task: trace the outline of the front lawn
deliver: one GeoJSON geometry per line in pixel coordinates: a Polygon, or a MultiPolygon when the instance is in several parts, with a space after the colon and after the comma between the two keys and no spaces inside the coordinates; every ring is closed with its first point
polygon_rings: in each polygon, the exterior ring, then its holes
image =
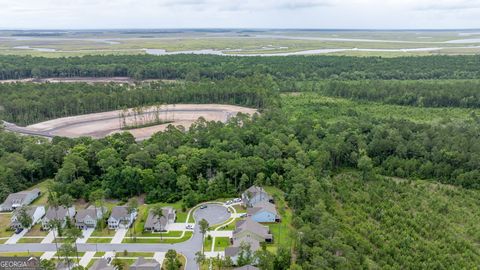
{"type": "Polygon", "coordinates": [[[0,252],[0,257],[7,257],[16,256],[20,257],[29,256],[40,256],[44,253],[42,252],[0,252]]]}
{"type": "Polygon", "coordinates": [[[216,237],[215,240],[215,246],[214,251],[224,251],[230,244],[230,239],[227,237],[216,237]]]}
{"type": "Polygon", "coordinates": [[[113,238],[95,238],[89,237],[91,238],[87,239],[87,243],[109,243],[111,242],[113,238]]]}
{"type": "Polygon", "coordinates": [[[91,235],[91,236],[96,237],[100,236],[101,237],[107,237],[112,236],[112,238],[115,234],[115,232],[114,230],[110,230],[106,228],[102,229],[104,230],[95,229],[91,235]]]}
{"type": "Polygon", "coordinates": [[[133,238],[127,237],[123,239],[122,243],[178,243],[183,242],[187,240],[192,236],[192,232],[190,231],[186,231],[184,237],[180,238],[170,239],[166,238],[162,239],[158,238],[133,238]]]}
{"type": "Polygon", "coordinates": [[[35,238],[23,237],[16,242],[18,243],[42,243],[40,242],[44,239],[42,238],[35,238]]]}
{"type": "Polygon", "coordinates": [[[12,214],[10,213],[0,213],[0,237],[9,237],[13,235],[13,231],[8,231],[8,230],[10,227],[10,221],[12,214]]]}
{"type": "Polygon", "coordinates": [[[124,250],[123,252],[118,252],[117,255],[119,257],[152,257],[154,256],[154,252],[128,252],[127,250],[126,254],[124,250]]]}
{"type": "Polygon", "coordinates": [[[25,234],[26,237],[33,236],[46,236],[48,233],[48,231],[45,231],[41,230],[41,223],[39,223],[35,225],[25,234]]]}

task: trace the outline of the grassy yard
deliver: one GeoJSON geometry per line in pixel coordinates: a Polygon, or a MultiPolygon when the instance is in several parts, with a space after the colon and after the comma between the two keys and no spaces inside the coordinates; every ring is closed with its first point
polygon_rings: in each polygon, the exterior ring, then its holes
{"type": "Polygon", "coordinates": [[[214,251],[224,251],[230,244],[230,239],[227,237],[216,237],[215,240],[215,246],[214,251]]]}
{"type": "Polygon", "coordinates": [[[177,239],[168,239],[152,238],[147,239],[143,238],[144,239],[134,238],[126,238],[121,242],[124,243],[178,243],[183,242],[187,240],[192,236],[192,232],[190,231],[186,231],[184,237],[177,239]]]}
{"type": "Polygon", "coordinates": [[[208,252],[211,251],[212,243],[213,238],[211,237],[205,237],[203,242],[203,246],[204,252],[208,252]]]}
{"type": "Polygon", "coordinates": [[[241,213],[245,213],[247,212],[246,208],[241,205],[235,205],[232,207],[236,209],[234,210],[238,211],[236,212],[240,214],[241,213]]]}
{"type": "MultiPolygon", "coordinates": [[[[159,236],[166,237],[180,237],[182,233],[182,231],[174,231],[164,232],[160,233],[158,232],[142,231],[141,233],[137,233],[135,234],[138,238],[138,236],[145,237],[161,237],[159,236]]],[[[128,233],[126,237],[130,237],[130,233],[128,233]]]]}
{"type": "Polygon", "coordinates": [[[127,250],[126,254],[124,250],[123,252],[118,252],[117,255],[119,257],[152,257],[154,256],[154,252],[128,252],[127,250]]]}
{"type": "Polygon", "coordinates": [[[173,207],[176,211],[177,219],[176,217],[176,222],[185,222],[187,218],[188,212],[188,208],[184,213],[182,210],[182,203],[180,200],[179,202],[173,203],[160,203],[152,205],[148,205],[146,204],[139,206],[138,211],[138,216],[135,222],[134,222],[133,226],[135,233],[134,235],[139,236],[148,236],[149,232],[144,232],[144,225],[146,220],[148,216],[149,209],[154,205],[158,205],[162,207],[173,207]]]}
{"type": "Polygon", "coordinates": [[[94,255],[94,257],[100,257],[104,256],[106,252],[96,252],[94,255]]]}
{"type": "Polygon", "coordinates": [[[91,236],[99,237],[97,236],[103,237],[107,237],[112,236],[112,238],[115,234],[115,232],[114,230],[110,230],[106,228],[105,228],[101,230],[97,229],[94,230],[91,236]]]}
{"type": "Polygon", "coordinates": [[[48,233],[48,231],[45,231],[41,230],[41,224],[39,223],[35,225],[25,234],[26,237],[31,236],[46,236],[48,233]]]}
{"type": "Polygon", "coordinates": [[[11,237],[9,236],[13,235],[13,231],[7,231],[8,228],[9,230],[10,225],[11,213],[0,213],[0,237],[11,237]]]}
{"type": "Polygon", "coordinates": [[[42,252],[29,252],[0,252],[0,256],[16,256],[20,257],[25,256],[40,256],[44,253],[42,252]]]}
{"type": "Polygon", "coordinates": [[[23,238],[19,239],[17,243],[39,243],[44,239],[42,238],[37,238],[21,237],[23,238]]]}
{"type": "Polygon", "coordinates": [[[87,243],[109,243],[111,242],[113,238],[92,238],[90,237],[87,241],[87,243]]]}
{"type": "Polygon", "coordinates": [[[47,204],[48,195],[47,194],[48,185],[49,185],[51,181],[50,180],[46,180],[35,185],[28,189],[31,190],[37,188],[41,191],[41,195],[36,199],[32,202],[32,205],[42,205],[46,206],[47,204]]]}
{"type": "Polygon", "coordinates": [[[265,187],[265,189],[274,199],[277,207],[278,213],[281,217],[281,223],[274,223],[264,224],[269,226],[270,230],[274,238],[274,242],[266,247],[271,251],[275,251],[280,246],[288,248],[292,247],[292,241],[293,243],[292,234],[294,233],[293,228],[291,225],[292,219],[292,211],[285,202],[284,197],[284,193],[277,188],[273,187],[265,187]]]}

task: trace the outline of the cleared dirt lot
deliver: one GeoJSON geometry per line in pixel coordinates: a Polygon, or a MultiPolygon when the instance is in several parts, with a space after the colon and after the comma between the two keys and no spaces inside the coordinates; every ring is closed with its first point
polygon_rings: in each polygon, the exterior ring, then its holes
{"type": "Polygon", "coordinates": [[[32,133],[43,134],[46,136],[60,136],[71,137],[90,136],[96,138],[101,138],[117,132],[122,132],[121,127],[122,123],[133,123],[141,118],[151,118],[157,115],[162,120],[167,121],[171,121],[171,123],[129,130],[134,135],[137,140],[142,140],[148,138],[156,132],[165,130],[168,125],[182,126],[188,129],[194,121],[201,117],[208,121],[218,121],[225,122],[231,117],[236,116],[239,112],[252,115],[258,110],[244,107],[230,105],[208,104],[177,104],[173,105],[164,105],[160,107],[150,107],[145,109],[142,114],[134,116],[131,115],[121,119],[122,110],[82,115],[62,118],[43,122],[28,126],[19,130],[13,130],[22,133],[32,133]]]}

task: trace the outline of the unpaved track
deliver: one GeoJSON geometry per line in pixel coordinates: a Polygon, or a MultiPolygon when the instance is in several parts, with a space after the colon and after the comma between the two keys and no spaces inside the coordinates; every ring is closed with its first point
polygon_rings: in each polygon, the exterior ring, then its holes
{"type": "MultiPolygon", "coordinates": [[[[46,137],[61,136],[73,138],[84,136],[90,136],[96,138],[101,138],[114,133],[123,132],[120,128],[122,119],[120,118],[121,110],[60,118],[39,123],[25,127],[21,127],[8,123],[4,124],[7,130],[30,135],[37,135],[46,137]]],[[[173,105],[162,105],[159,111],[160,119],[164,120],[173,121],[171,123],[136,129],[128,130],[137,140],[147,139],[156,132],[165,130],[169,125],[182,126],[187,129],[197,120],[201,117],[208,121],[217,121],[226,122],[229,118],[241,113],[252,115],[257,112],[255,109],[230,105],[208,104],[177,104],[173,105]]],[[[139,117],[148,117],[152,118],[156,108],[150,107],[139,117]]],[[[125,117],[126,123],[134,123],[135,120],[133,116],[125,117]]]]}

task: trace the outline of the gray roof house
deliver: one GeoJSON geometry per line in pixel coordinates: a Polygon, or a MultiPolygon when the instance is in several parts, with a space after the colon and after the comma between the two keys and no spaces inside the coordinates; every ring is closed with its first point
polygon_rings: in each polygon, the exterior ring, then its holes
{"type": "Polygon", "coordinates": [[[224,253],[225,257],[230,257],[230,258],[234,264],[236,264],[241,250],[241,245],[247,245],[251,248],[250,249],[252,256],[254,252],[260,249],[260,245],[259,241],[253,238],[245,238],[233,244],[233,246],[226,248],[224,253]]]}
{"type": "Polygon", "coordinates": [[[174,209],[171,207],[164,207],[162,208],[163,216],[159,218],[155,217],[154,216],[150,210],[144,226],[144,230],[153,231],[166,231],[166,225],[175,222],[176,217],[176,213],[174,209]]]}
{"type": "Polygon", "coordinates": [[[0,206],[0,211],[12,211],[19,207],[26,205],[28,205],[41,195],[41,191],[37,188],[34,189],[10,194],[0,206]]]}
{"type": "Polygon", "coordinates": [[[252,208],[248,208],[247,211],[247,216],[251,217],[253,221],[260,222],[275,222],[280,221],[280,217],[278,215],[277,210],[275,205],[267,201],[262,201],[258,203],[252,208]]]}
{"type": "Polygon", "coordinates": [[[60,206],[57,208],[53,207],[49,207],[46,213],[44,218],[42,220],[42,229],[46,230],[50,230],[49,223],[52,220],[59,220],[61,223],[61,227],[65,226],[67,219],[73,219],[73,218],[75,214],[75,207],[65,208],[64,206],[60,206]]]}
{"type": "Polygon", "coordinates": [[[243,220],[237,221],[236,228],[233,232],[232,237],[233,244],[238,246],[240,245],[236,243],[238,243],[246,238],[253,238],[260,242],[273,242],[273,236],[270,232],[268,226],[264,226],[248,217],[243,220]]]}
{"type": "Polygon", "coordinates": [[[234,270],[260,270],[259,268],[252,265],[245,265],[245,266],[234,268],[234,270]]]}
{"type": "Polygon", "coordinates": [[[106,208],[96,207],[94,205],[90,205],[87,209],[82,209],[77,211],[75,218],[75,226],[80,229],[95,228],[97,224],[98,220],[100,220],[106,212],[106,208]]]}
{"type": "Polygon", "coordinates": [[[107,260],[105,258],[101,258],[101,259],[96,260],[93,264],[89,269],[90,270],[115,270],[115,267],[108,264],[107,260]]]}
{"type": "MultiPolygon", "coordinates": [[[[31,226],[32,226],[38,222],[45,214],[45,207],[43,206],[24,206],[22,207],[26,207],[26,212],[28,216],[32,219],[32,223],[31,226]]],[[[19,220],[19,213],[21,208],[17,208],[14,212],[11,218],[11,222],[10,227],[13,228],[21,228],[22,226],[20,221],[19,220]]]]}
{"type": "Polygon", "coordinates": [[[273,203],[273,199],[262,187],[256,186],[251,186],[251,187],[247,189],[243,194],[242,192],[242,201],[246,207],[253,207],[260,202],[264,201],[273,203]]]}
{"type": "Polygon", "coordinates": [[[153,259],[146,259],[142,257],[139,257],[134,263],[130,265],[129,269],[132,270],[160,270],[160,263],[153,259]]]}
{"type": "Polygon", "coordinates": [[[136,210],[132,212],[129,215],[128,207],[126,206],[117,206],[112,209],[111,214],[108,220],[108,225],[109,229],[128,228],[130,227],[133,222],[136,218],[137,214],[136,210]]]}

